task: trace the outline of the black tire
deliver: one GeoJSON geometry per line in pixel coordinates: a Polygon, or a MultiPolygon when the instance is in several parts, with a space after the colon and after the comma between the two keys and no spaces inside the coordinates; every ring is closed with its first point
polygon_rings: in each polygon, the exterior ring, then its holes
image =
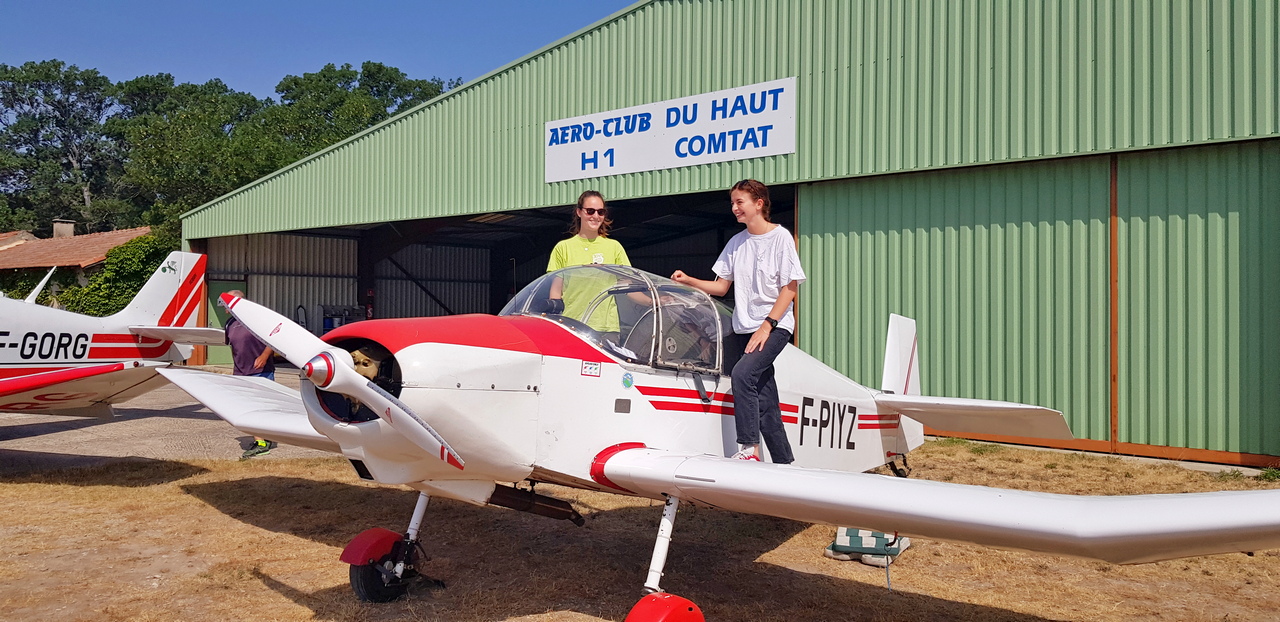
{"type": "Polygon", "coordinates": [[[366,564],[364,565],[351,565],[349,575],[351,587],[359,600],[366,602],[384,603],[394,601],[405,593],[408,586],[400,580],[388,585],[385,581],[376,564],[366,564]]]}

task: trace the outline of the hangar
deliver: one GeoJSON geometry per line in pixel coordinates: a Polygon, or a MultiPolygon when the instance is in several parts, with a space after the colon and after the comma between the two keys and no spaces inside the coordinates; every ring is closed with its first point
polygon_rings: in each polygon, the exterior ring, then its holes
{"type": "MultiPolygon", "coordinates": [[[[1256,466],[1280,466],[1280,202],[1280,15],[1272,1],[1136,0],[1121,3],[988,1],[648,0],[634,5],[413,109],[183,215],[184,245],[210,255],[210,294],[233,288],[316,329],[367,315],[382,317],[497,311],[512,293],[541,273],[580,192],[595,188],[609,198],[615,233],[636,266],[663,275],[678,267],[705,279],[723,242],[739,229],[728,212],[725,189],[742,178],[760,178],[775,193],[775,219],[794,231],[809,280],[800,290],[797,345],[857,381],[876,381],[890,311],[919,320],[925,393],[1037,403],[1064,411],[1077,440],[1054,445],[1068,448],[1256,466]]],[[[1040,445],[1042,439],[989,438],[1040,445]]]]}

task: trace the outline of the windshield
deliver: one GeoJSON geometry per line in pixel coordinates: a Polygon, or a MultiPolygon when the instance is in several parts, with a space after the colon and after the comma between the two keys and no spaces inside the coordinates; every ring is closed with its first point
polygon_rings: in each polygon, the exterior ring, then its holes
{"type": "Polygon", "coordinates": [[[499,315],[536,315],[557,321],[616,357],[638,364],[721,373],[723,337],[731,330],[731,311],[701,291],[631,267],[614,265],[583,265],[548,273],[528,285],[507,304],[499,315]]]}

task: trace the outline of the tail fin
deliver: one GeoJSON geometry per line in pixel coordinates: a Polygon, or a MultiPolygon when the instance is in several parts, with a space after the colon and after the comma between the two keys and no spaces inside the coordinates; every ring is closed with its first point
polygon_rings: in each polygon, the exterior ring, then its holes
{"type": "Polygon", "coordinates": [[[916,325],[914,320],[897,314],[891,314],[889,324],[882,379],[882,390],[901,395],[920,395],[920,383],[917,344],[916,325]]]}
{"type": "Polygon", "coordinates": [[[197,323],[197,312],[204,299],[206,255],[176,251],[169,254],[126,308],[111,317],[124,325],[174,326],[172,327],[193,326],[197,323]]]}
{"type": "MultiPolygon", "coordinates": [[[[899,395],[920,395],[920,380],[916,324],[913,319],[891,313],[889,323],[882,379],[882,390],[899,395]]],[[[924,440],[923,424],[907,416],[900,419],[900,426],[906,446],[906,451],[910,451],[923,444],[924,440]]]]}

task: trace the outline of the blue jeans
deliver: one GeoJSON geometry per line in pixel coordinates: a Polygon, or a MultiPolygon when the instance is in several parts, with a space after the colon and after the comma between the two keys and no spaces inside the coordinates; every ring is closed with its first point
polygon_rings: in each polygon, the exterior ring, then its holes
{"type": "Polygon", "coordinates": [[[262,377],[274,381],[274,375],[275,377],[274,371],[263,372],[251,374],[247,374],[246,376],[258,377],[262,377]]]}
{"type": "Polygon", "coordinates": [[[731,374],[737,442],[742,445],[760,444],[761,435],[774,463],[788,464],[795,460],[781,418],[779,393],[775,379],[773,362],[789,342],[792,336],[789,331],[779,328],[772,331],[762,348],[750,353],[744,353],[751,334],[735,334],[725,339],[726,369],[732,369],[731,374]]]}

